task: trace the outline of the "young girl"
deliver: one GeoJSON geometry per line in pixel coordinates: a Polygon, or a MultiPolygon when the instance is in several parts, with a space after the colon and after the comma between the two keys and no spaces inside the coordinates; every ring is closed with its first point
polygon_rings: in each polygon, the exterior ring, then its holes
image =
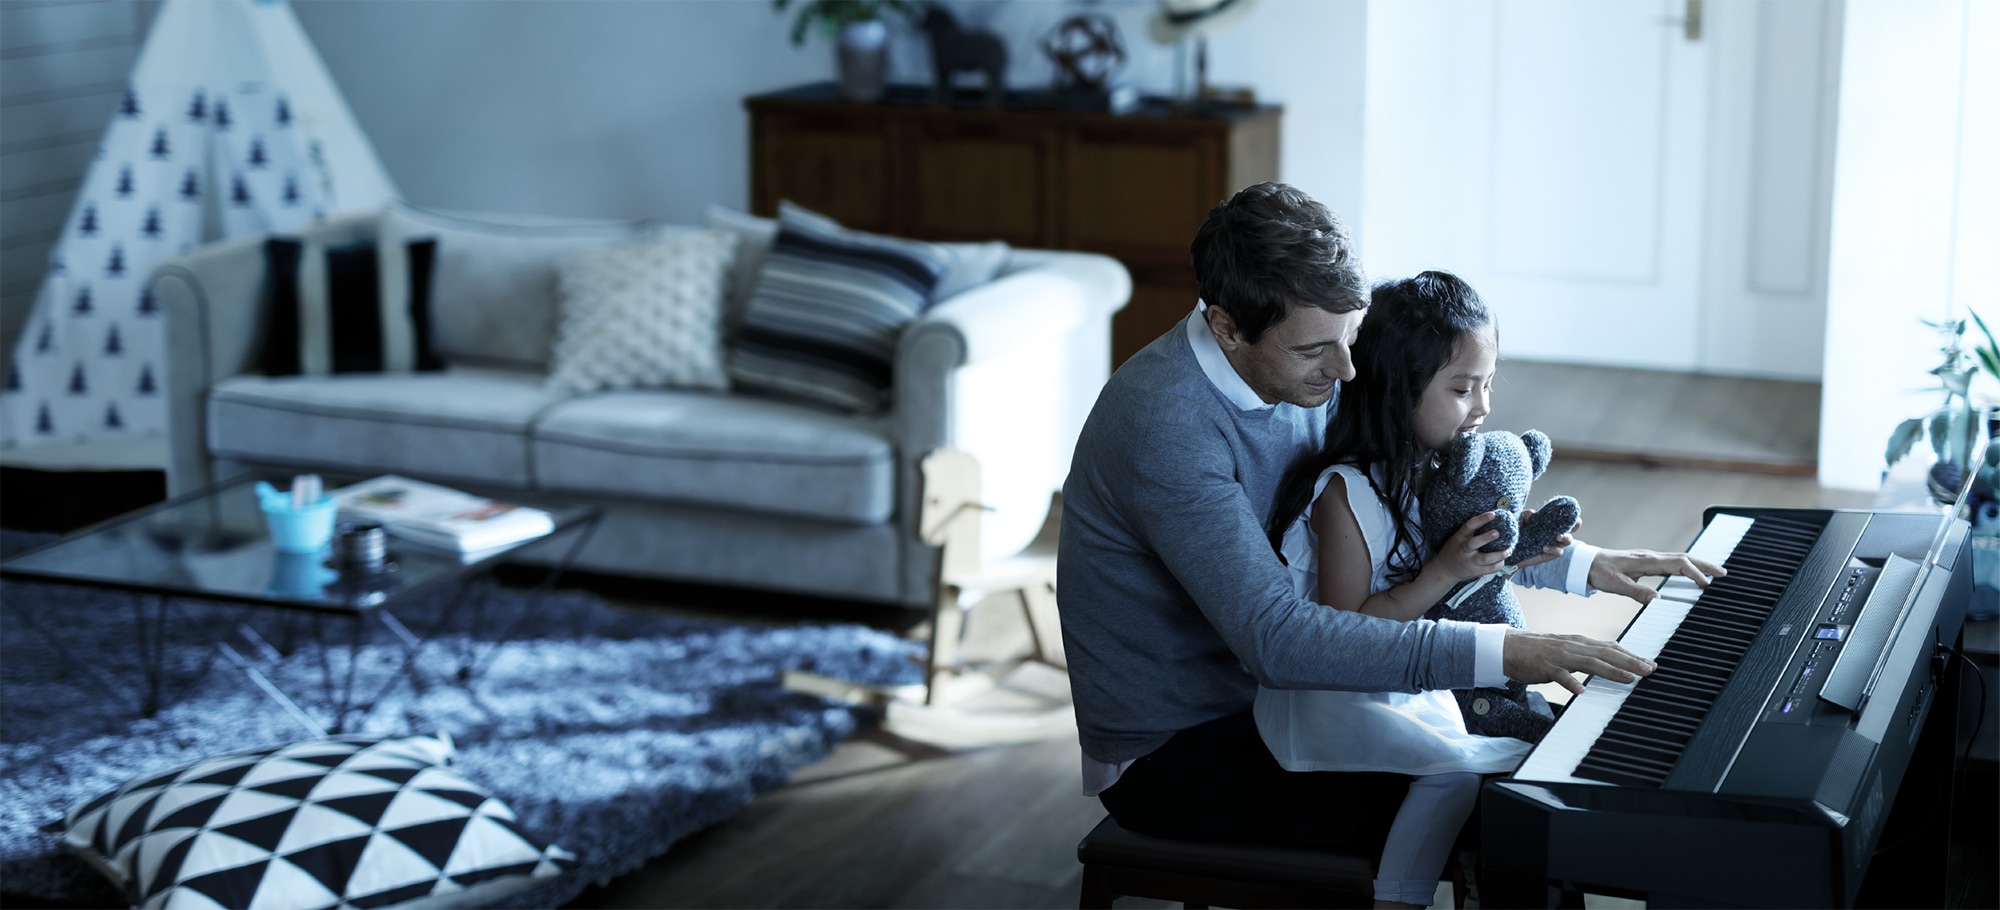
{"type": "MultiPolygon", "coordinates": [[[[1433,458],[1461,433],[1478,429],[1486,414],[1497,360],[1497,333],[1491,316],[1472,288],[1454,275],[1430,270],[1412,278],[1377,285],[1353,352],[1356,377],[1343,386],[1322,450],[1292,466],[1281,485],[1268,530],[1300,593],[1325,605],[1403,621],[1418,618],[1462,581],[1498,570],[1507,552],[1479,553],[1499,532],[1476,533],[1493,519],[1492,512],[1473,517],[1436,553],[1427,553],[1418,530],[1416,496],[1433,458]]],[[[1384,693],[1260,689],[1254,706],[1259,732],[1282,766],[1293,771],[1378,771],[1412,775],[1414,780],[1387,837],[1375,884],[1377,906],[1428,906],[1452,845],[1475,804],[1482,775],[1513,770],[1531,746],[1522,740],[1471,735],[1450,692],[1384,693]]]]}

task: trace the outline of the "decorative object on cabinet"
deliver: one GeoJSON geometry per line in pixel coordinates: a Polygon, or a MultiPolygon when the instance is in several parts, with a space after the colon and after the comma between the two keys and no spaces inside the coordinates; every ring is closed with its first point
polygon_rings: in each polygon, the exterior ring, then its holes
{"type": "Polygon", "coordinates": [[[1042,38],[1040,47],[1053,64],[1056,72],[1054,89],[1059,92],[1078,92],[1101,93],[1107,90],[1115,73],[1127,61],[1127,54],[1115,21],[1106,15],[1085,13],[1066,18],[1042,38]]]}
{"type": "MultiPolygon", "coordinates": [[[[911,15],[911,4],[906,0],[806,0],[801,6],[790,35],[793,45],[803,45],[807,30],[817,25],[822,32],[835,40],[836,63],[842,95],[849,102],[872,103],[880,99],[885,88],[888,69],[888,30],[884,18],[888,12],[911,15]]],[[[791,0],[773,0],[781,12],[790,5],[791,0]]]]}
{"type": "Polygon", "coordinates": [[[954,76],[962,71],[982,74],[985,82],[985,105],[998,106],[1005,88],[1004,78],[1007,62],[1007,50],[999,36],[989,31],[963,29],[947,9],[932,2],[919,22],[929,38],[934,72],[934,101],[941,104],[950,101],[954,76]]]}
{"type": "Polygon", "coordinates": [[[879,105],[841,105],[835,85],[820,83],[750,97],[752,209],[757,215],[775,216],[781,200],[790,200],[855,229],[934,241],[1004,241],[1014,246],[1092,251],[1118,258],[1133,277],[1132,301],[1115,319],[1112,331],[1112,363],[1119,363],[1185,316],[1198,296],[1188,246],[1210,208],[1244,186],[1278,178],[1280,107],[1215,106],[1197,111],[1182,110],[1166,99],[1146,98],[1128,115],[1064,108],[1065,99],[1048,92],[1007,92],[1001,109],[953,109],[930,104],[930,86],[892,85],[879,105]]]}
{"type": "Polygon", "coordinates": [[[1191,103],[1197,107],[1218,101],[1226,103],[1254,103],[1254,94],[1248,89],[1217,90],[1210,87],[1207,80],[1207,58],[1206,43],[1208,36],[1239,23],[1254,4],[1254,0],[1160,0],[1160,10],[1150,22],[1149,34],[1160,45],[1176,45],[1193,38],[1195,80],[1191,103]]]}

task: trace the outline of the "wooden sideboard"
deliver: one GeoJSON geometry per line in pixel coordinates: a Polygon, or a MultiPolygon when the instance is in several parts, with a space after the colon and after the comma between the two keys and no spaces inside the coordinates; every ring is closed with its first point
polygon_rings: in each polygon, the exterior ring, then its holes
{"type": "Polygon", "coordinates": [[[1125,264],[1134,278],[1132,301],[1113,323],[1114,366],[1187,314],[1197,296],[1188,245],[1211,207],[1244,186],[1277,178],[1280,107],[1238,106],[1189,113],[1155,100],[1123,115],[1054,108],[1054,98],[1012,92],[999,108],[931,104],[928,87],[894,86],[881,104],[843,102],[831,82],[749,97],[751,205],[756,214],[771,216],[784,198],[858,229],[938,241],[1004,240],[1016,246],[1082,250],[1109,254],[1125,264]]]}

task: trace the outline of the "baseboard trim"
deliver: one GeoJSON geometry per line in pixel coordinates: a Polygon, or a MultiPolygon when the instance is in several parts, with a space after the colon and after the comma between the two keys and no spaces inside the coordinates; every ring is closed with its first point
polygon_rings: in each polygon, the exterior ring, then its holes
{"type": "Polygon", "coordinates": [[[1561,447],[1558,452],[1561,458],[1641,465],[1651,467],[1673,467],[1811,478],[1817,476],[1817,461],[1769,461],[1711,456],[1648,453],[1581,447],[1572,444],[1561,447]]]}

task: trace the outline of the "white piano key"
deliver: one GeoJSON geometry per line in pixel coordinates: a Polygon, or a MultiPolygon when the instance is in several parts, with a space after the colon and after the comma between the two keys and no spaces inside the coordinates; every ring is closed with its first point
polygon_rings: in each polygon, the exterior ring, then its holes
{"type": "MultiPolygon", "coordinates": [[[[1715,515],[1688,551],[1690,555],[1718,564],[1726,560],[1754,522],[1752,518],[1726,513],[1715,515]]],[[[1697,600],[1704,589],[1683,576],[1671,576],[1664,581],[1659,589],[1661,597],[1689,603],[1697,600]]]]}

